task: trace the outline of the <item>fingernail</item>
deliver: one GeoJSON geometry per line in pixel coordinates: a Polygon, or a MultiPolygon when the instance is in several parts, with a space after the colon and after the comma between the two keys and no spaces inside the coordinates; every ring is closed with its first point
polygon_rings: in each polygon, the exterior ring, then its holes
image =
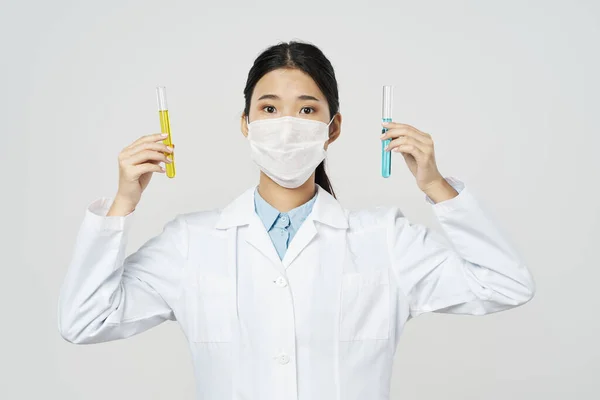
{"type": "Polygon", "coordinates": [[[389,126],[389,123],[387,122],[382,122],[382,125],[385,126],[389,126]]]}
{"type": "Polygon", "coordinates": [[[163,137],[167,137],[168,135],[168,133],[162,133],[161,136],[163,137]]]}
{"type": "Polygon", "coordinates": [[[169,146],[167,146],[167,150],[170,152],[173,152],[173,148],[169,146]]]}

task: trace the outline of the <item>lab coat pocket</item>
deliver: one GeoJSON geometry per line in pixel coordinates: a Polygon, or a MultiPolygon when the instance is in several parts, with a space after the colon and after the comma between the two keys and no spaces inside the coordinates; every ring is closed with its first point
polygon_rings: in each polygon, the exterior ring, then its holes
{"type": "Polygon", "coordinates": [[[213,275],[198,275],[195,280],[196,288],[191,309],[194,314],[192,332],[193,330],[192,340],[195,342],[231,342],[231,324],[229,307],[232,302],[233,289],[227,276],[213,275]]]}
{"type": "Polygon", "coordinates": [[[340,341],[348,341],[378,339],[388,339],[390,326],[390,297],[389,278],[387,269],[378,269],[367,272],[354,272],[344,274],[342,278],[340,320],[340,341]]]}

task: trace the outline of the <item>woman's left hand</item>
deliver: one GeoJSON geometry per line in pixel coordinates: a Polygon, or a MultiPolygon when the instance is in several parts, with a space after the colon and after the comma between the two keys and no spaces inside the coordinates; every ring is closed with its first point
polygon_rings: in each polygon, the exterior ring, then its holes
{"type": "Polygon", "coordinates": [[[383,127],[388,129],[386,133],[381,135],[381,140],[392,139],[385,151],[391,151],[400,152],[404,158],[411,172],[416,179],[418,187],[425,192],[445,179],[439,172],[436,164],[434,150],[434,145],[431,135],[420,131],[410,125],[393,122],[383,123],[383,127]]]}

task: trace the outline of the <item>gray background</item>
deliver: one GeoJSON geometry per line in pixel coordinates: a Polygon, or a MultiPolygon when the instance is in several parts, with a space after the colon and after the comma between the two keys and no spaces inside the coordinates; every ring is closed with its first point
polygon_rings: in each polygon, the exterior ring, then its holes
{"type": "Polygon", "coordinates": [[[440,172],[463,179],[493,214],[532,268],[539,289],[534,300],[522,308],[486,317],[427,315],[410,322],[398,349],[392,384],[395,399],[599,399],[598,295],[598,144],[600,5],[591,1],[447,1],[374,3],[354,7],[351,2],[276,2],[227,4],[221,8],[198,1],[3,2],[0,17],[2,95],[0,99],[3,149],[2,228],[3,278],[0,283],[3,307],[0,399],[50,398],[73,399],[192,399],[193,393],[192,365],[182,333],[176,323],[168,323],[128,340],[91,346],[74,346],[62,340],[57,331],[56,300],[86,206],[99,196],[113,196],[117,188],[117,152],[140,136],[159,131],[154,86],[167,85],[178,170],[176,180],[155,176],[138,209],[128,251],[135,250],[177,213],[223,206],[259,177],[239,128],[246,75],[257,53],[281,40],[301,39],[318,45],[332,61],[339,81],[343,126],[341,138],[329,148],[329,173],[343,205],[352,209],[376,205],[399,205],[411,220],[440,229],[400,154],[394,154],[391,179],[379,176],[381,85],[395,84],[394,119],[433,134],[440,172]]]}

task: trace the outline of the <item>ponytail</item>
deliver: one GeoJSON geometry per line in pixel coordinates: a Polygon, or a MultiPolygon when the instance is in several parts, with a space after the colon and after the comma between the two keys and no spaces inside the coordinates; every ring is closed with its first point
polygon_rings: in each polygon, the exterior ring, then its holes
{"type": "Polygon", "coordinates": [[[337,198],[325,170],[325,160],[323,160],[317,167],[315,171],[315,183],[320,186],[329,193],[335,198],[337,198]]]}

